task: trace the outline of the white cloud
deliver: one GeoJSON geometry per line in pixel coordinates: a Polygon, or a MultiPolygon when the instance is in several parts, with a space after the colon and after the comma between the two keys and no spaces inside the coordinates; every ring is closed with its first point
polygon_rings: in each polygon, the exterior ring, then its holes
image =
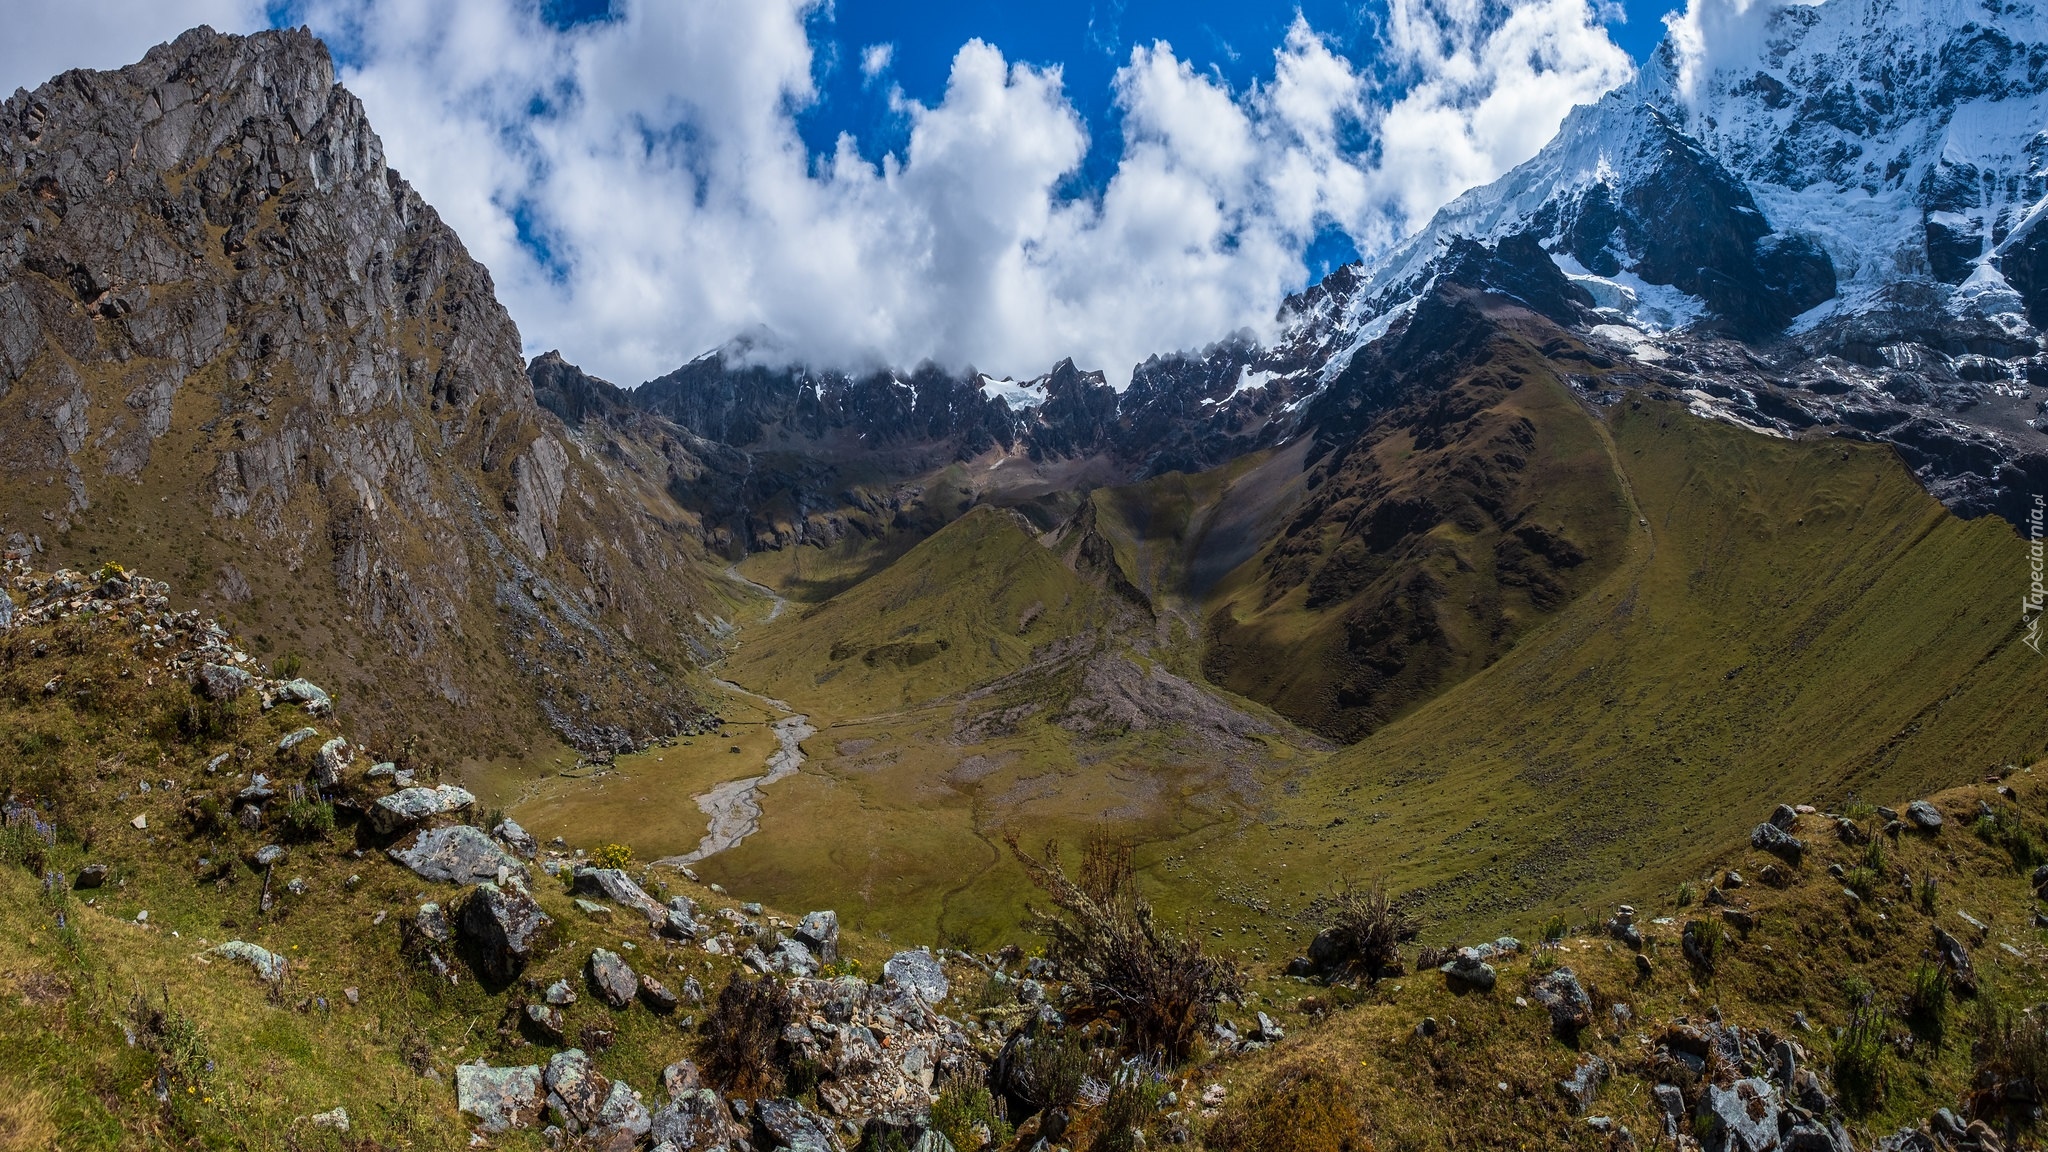
{"type": "Polygon", "coordinates": [[[893,60],[894,48],[893,43],[879,43],[865,47],[861,53],[860,66],[863,77],[871,81],[888,69],[893,60]]]}
{"type": "Polygon", "coordinates": [[[198,24],[209,24],[221,31],[247,31],[264,26],[264,4],[258,0],[99,0],[9,0],[0,21],[0,98],[20,87],[32,89],[58,73],[74,68],[113,69],[138,60],[148,49],[198,24]]]}
{"type": "Polygon", "coordinates": [[[1822,0],[1689,0],[1683,10],[1669,13],[1663,18],[1676,56],[1678,91],[1689,103],[1697,96],[1700,79],[1731,65],[1753,61],[1760,52],[1772,15],[1779,9],[1795,4],[1817,5],[1822,0]]]}
{"type": "MultiPolygon", "coordinates": [[[[1320,228],[1339,226],[1366,252],[1381,248],[1467,186],[1490,179],[1541,147],[1566,110],[1629,74],[1583,0],[1537,0],[1511,11],[1476,0],[1395,0],[1385,49],[1392,74],[1366,75],[1296,18],[1264,81],[1235,93],[1158,42],[1133,48],[1113,81],[1122,134],[1115,172],[1095,196],[1062,193],[1092,146],[1058,71],[1008,61],[998,46],[973,41],[958,49],[944,95],[931,105],[896,97],[910,132],[901,151],[870,163],[850,138],[822,157],[806,151],[794,117],[817,98],[807,22],[819,0],[641,0],[620,5],[615,19],[561,31],[543,24],[529,0],[308,0],[292,14],[341,47],[345,82],[364,100],[393,160],[487,265],[532,351],[553,347],[616,381],[643,381],[748,329],[772,329],[782,347],[816,364],[941,363],[1027,376],[1065,355],[1121,378],[1146,355],[1269,327],[1281,298],[1304,281],[1303,253],[1320,228]]],[[[891,62],[887,43],[861,52],[862,73],[873,81],[891,62]]]]}

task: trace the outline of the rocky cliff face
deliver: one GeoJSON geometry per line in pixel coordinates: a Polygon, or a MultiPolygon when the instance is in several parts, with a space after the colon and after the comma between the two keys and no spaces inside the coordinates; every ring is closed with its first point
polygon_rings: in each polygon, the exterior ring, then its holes
{"type": "Polygon", "coordinates": [[[198,28],[119,72],[71,72],[0,104],[0,523],[16,551],[45,552],[79,566],[117,550],[199,586],[264,654],[315,653],[311,667],[377,739],[460,734],[518,744],[546,726],[584,746],[620,746],[694,722],[682,674],[709,634],[686,512],[666,497],[641,444],[584,437],[535,404],[514,326],[494,297],[490,276],[386,161],[359,102],[337,84],[325,46],[301,31],[233,37],[198,28]]]}

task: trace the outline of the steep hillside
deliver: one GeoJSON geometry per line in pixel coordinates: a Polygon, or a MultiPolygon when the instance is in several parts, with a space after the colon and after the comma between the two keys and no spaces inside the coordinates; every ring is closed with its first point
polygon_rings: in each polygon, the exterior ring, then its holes
{"type": "Polygon", "coordinates": [[[89,567],[117,555],[178,575],[187,593],[248,631],[259,655],[299,660],[350,701],[367,733],[443,750],[516,749],[553,734],[587,748],[627,746],[699,723],[687,671],[711,650],[719,596],[698,572],[693,518],[667,495],[660,444],[574,434],[534,403],[513,324],[493,297],[490,277],[439,218],[390,168],[357,100],[337,85],[326,48],[303,31],[232,37],[198,29],[116,73],[72,72],[0,104],[0,535],[14,553],[89,567]]]}

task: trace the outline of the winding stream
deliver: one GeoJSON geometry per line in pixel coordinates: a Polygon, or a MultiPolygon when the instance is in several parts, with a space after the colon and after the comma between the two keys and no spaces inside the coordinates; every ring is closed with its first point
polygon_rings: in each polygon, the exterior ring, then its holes
{"type": "Polygon", "coordinates": [[[758,830],[762,811],[758,789],[796,773],[805,759],[799,743],[817,732],[806,716],[793,714],[773,723],[779,748],[766,759],[766,774],[724,783],[695,797],[698,807],[710,818],[709,828],[696,849],[681,856],[664,858],[654,863],[678,867],[691,865],[733,847],[758,830]]]}

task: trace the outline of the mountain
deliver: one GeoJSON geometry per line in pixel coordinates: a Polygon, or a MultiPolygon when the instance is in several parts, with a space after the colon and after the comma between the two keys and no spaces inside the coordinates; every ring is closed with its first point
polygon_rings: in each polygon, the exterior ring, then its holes
{"type": "Polygon", "coordinates": [[[719,603],[702,576],[690,514],[661,489],[660,439],[592,441],[536,404],[515,330],[484,271],[440,218],[390,167],[358,101],[337,84],[326,47],[302,30],[225,37],[202,27],[116,72],[73,71],[0,104],[0,533],[13,553],[62,557],[85,569],[118,555],[172,573],[273,662],[303,660],[376,739],[457,755],[516,750],[551,733],[588,749],[626,747],[701,724],[689,669],[715,649],[719,603]]]}

